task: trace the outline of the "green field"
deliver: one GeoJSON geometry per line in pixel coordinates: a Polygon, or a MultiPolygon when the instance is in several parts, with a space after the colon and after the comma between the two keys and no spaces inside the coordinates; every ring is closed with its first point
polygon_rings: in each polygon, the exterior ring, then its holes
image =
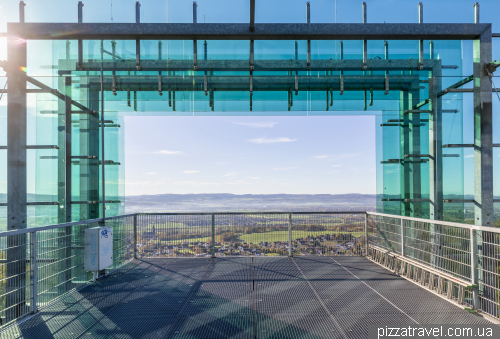
{"type": "MultiPolygon", "coordinates": [[[[288,231],[274,231],[272,232],[259,233],[247,234],[243,234],[239,236],[240,242],[252,243],[269,242],[282,241],[288,241],[288,231]]],[[[356,237],[363,235],[363,232],[336,232],[332,233],[328,231],[307,231],[299,230],[297,231],[292,231],[292,240],[295,240],[299,238],[304,238],[310,235],[317,236],[317,235],[334,234],[339,234],[337,233],[346,234],[350,234],[356,237]]]]}
{"type": "MultiPolygon", "coordinates": [[[[263,242],[288,241],[288,231],[274,231],[270,232],[248,234],[238,233],[238,241],[244,243],[258,243],[263,242]]],[[[304,238],[310,235],[317,236],[317,235],[334,234],[350,234],[356,237],[359,237],[365,234],[362,232],[335,232],[331,233],[327,231],[308,231],[298,230],[296,231],[292,231],[292,239],[295,240],[299,238],[304,238]]],[[[181,242],[207,242],[211,240],[211,237],[202,237],[198,238],[192,238],[180,239],[175,241],[170,241],[170,243],[181,242]]],[[[166,245],[167,242],[162,241],[162,244],[166,245]]]]}

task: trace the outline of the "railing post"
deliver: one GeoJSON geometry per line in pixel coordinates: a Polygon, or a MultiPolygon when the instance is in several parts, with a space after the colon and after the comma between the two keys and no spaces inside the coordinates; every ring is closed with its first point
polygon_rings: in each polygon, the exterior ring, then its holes
{"type": "Polygon", "coordinates": [[[215,258],[215,216],[216,215],[212,214],[212,237],[211,250],[212,258],[215,258]]]}
{"type": "Polygon", "coordinates": [[[31,306],[30,304],[31,313],[36,313],[37,311],[37,266],[37,237],[36,232],[30,232],[30,256],[31,276],[30,283],[31,289],[30,294],[31,292],[31,306]]]}
{"type": "Polygon", "coordinates": [[[290,213],[289,215],[288,228],[289,244],[288,255],[290,257],[292,257],[292,214],[290,213]]]}
{"type": "Polygon", "coordinates": [[[477,256],[478,252],[477,231],[471,228],[470,231],[470,245],[471,267],[471,272],[472,298],[473,298],[472,303],[473,309],[477,310],[481,308],[480,304],[479,293],[478,279],[477,256]]]}
{"type": "Polygon", "coordinates": [[[135,214],[133,218],[133,233],[134,241],[133,239],[134,247],[134,258],[137,259],[138,246],[137,239],[137,214],[135,214]]]}
{"type": "Polygon", "coordinates": [[[400,234],[401,242],[400,240],[401,246],[401,252],[402,256],[405,256],[405,239],[404,224],[404,220],[405,219],[401,218],[400,225],[401,231],[400,229],[400,234]]]}
{"type": "Polygon", "coordinates": [[[368,230],[368,213],[366,213],[365,216],[365,238],[366,256],[369,256],[369,247],[368,230]]]}

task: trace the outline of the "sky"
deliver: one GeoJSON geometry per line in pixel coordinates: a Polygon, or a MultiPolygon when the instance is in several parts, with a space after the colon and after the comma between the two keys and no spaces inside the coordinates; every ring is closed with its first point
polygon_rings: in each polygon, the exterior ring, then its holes
{"type": "MultiPolygon", "coordinates": [[[[347,117],[343,116],[325,117],[202,117],[155,117],[127,117],[125,125],[126,135],[126,194],[187,193],[192,192],[279,193],[375,193],[374,156],[361,152],[369,149],[374,141],[375,121],[371,116],[347,117]],[[345,153],[351,156],[336,164],[334,159],[340,159],[345,153]],[[212,159],[227,163],[218,167],[212,159]],[[268,124],[274,127],[255,127],[259,124],[268,124]],[[153,153],[168,150],[181,153],[153,153]]],[[[256,0],[256,23],[283,23],[306,22],[306,0],[256,0]]],[[[312,0],[311,5],[311,23],[361,23],[361,1],[343,0],[312,0]]],[[[77,22],[77,0],[26,0],[26,22],[77,22]]],[[[84,0],[84,22],[135,22],[135,0],[84,0]]],[[[141,0],[141,22],[192,22],[192,0],[141,0]]],[[[249,22],[249,0],[198,0],[198,22],[249,22]]],[[[408,0],[368,0],[368,22],[378,23],[418,22],[417,9],[418,1],[408,0]]],[[[424,2],[424,22],[435,23],[473,22],[473,0],[434,0],[424,2]]],[[[493,24],[493,32],[500,32],[500,0],[480,0],[481,22],[493,24]]],[[[18,20],[18,0],[0,0],[0,32],[6,32],[7,22],[18,20]]],[[[464,143],[473,143],[472,105],[471,96],[464,95],[464,143]]],[[[465,193],[473,193],[473,159],[471,150],[464,150],[465,193]]],[[[471,65],[472,43],[463,42],[464,74],[472,73],[471,65]]],[[[6,192],[6,167],[5,154],[0,154],[0,192],[6,192]]],[[[497,113],[494,117],[494,143],[500,143],[500,119],[497,113]]],[[[500,39],[494,39],[492,59],[500,59],[500,39]]],[[[0,60],[6,59],[6,40],[0,37],[0,60]]],[[[0,118],[5,119],[6,99],[0,102],[0,118]]],[[[500,180],[495,180],[496,194],[500,194],[500,180]]],[[[495,165],[500,159],[500,152],[495,152],[495,165]]],[[[33,191],[34,184],[30,180],[27,191],[33,191]]],[[[498,112],[499,103],[494,100],[494,111],[498,112]]],[[[0,145],[6,135],[0,131],[0,145]]]]}
{"type": "Polygon", "coordinates": [[[282,193],[293,194],[318,194],[375,193],[375,118],[371,116],[326,116],[274,117],[144,117],[125,117],[125,178],[127,195],[174,193],[182,194],[189,193],[274,194],[282,193]],[[355,133],[352,129],[345,126],[356,126],[355,133]]]}

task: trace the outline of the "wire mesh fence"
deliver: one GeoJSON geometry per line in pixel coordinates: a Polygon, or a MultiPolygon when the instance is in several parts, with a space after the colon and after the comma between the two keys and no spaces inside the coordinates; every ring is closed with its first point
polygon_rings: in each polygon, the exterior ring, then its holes
{"type": "Polygon", "coordinates": [[[497,318],[500,318],[500,233],[494,232],[482,231],[478,237],[478,245],[481,244],[481,250],[477,252],[476,260],[478,264],[479,292],[480,290],[479,296],[482,310],[491,315],[497,318]]]}
{"type": "MultiPolygon", "coordinates": [[[[460,290],[460,285],[453,283],[452,279],[445,280],[440,288],[451,299],[459,300],[463,294],[462,304],[473,305],[476,293],[479,300],[479,309],[493,317],[500,318],[500,229],[445,222],[418,219],[367,213],[367,228],[370,245],[377,246],[433,268],[450,276],[470,282],[468,288],[464,291],[460,290]]],[[[438,289],[439,284],[437,280],[431,282],[429,275],[426,283],[438,289]]],[[[412,266],[410,270],[417,270],[417,266],[412,266]]]]}
{"type": "MultiPolygon", "coordinates": [[[[495,317],[500,317],[500,230],[474,226],[412,218],[361,212],[266,213],[199,213],[171,214],[138,214],[109,218],[105,226],[113,226],[113,265],[107,268],[108,272],[135,258],[255,256],[312,256],[365,255],[367,239],[373,248],[387,249],[386,254],[380,253],[379,261],[399,273],[466,305],[473,305],[476,297],[483,312],[495,317]],[[453,283],[453,278],[443,279],[433,272],[441,272],[470,283],[472,289],[464,291],[464,285],[453,283]],[[395,253],[418,264],[408,265],[401,260],[383,256],[388,253],[395,253]]],[[[85,229],[99,226],[98,219],[85,222],[57,225],[1,233],[0,238],[0,321],[4,325],[47,305],[64,294],[89,282],[93,276],[84,270],[85,229]]]]}
{"type": "Polygon", "coordinates": [[[362,255],[366,241],[364,232],[365,212],[353,213],[344,212],[340,213],[256,213],[172,214],[138,214],[137,240],[138,256],[147,258],[156,257],[193,257],[250,256],[327,255],[362,255]]]}
{"type": "MultiPolygon", "coordinates": [[[[39,308],[49,304],[69,291],[87,284],[93,277],[92,273],[84,270],[85,229],[100,226],[97,222],[70,224],[69,226],[62,225],[47,229],[43,227],[23,230],[24,233],[6,236],[0,236],[0,325],[8,323],[24,315],[35,312],[39,308]]],[[[113,226],[113,265],[105,270],[113,270],[132,258],[134,254],[134,217],[126,216],[107,221],[106,226],[113,226]]]]}

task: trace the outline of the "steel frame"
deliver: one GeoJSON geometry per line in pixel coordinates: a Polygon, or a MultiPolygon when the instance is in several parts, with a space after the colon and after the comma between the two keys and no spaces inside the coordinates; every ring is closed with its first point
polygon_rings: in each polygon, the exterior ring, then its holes
{"type": "MultiPolygon", "coordinates": [[[[364,40],[363,60],[355,61],[342,60],[334,62],[335,68],[365,70],[383,65],[382,60],[366,60],[368,40],[474,40],[474,100],[475,224],[482,226],[493,226],[492,95],[492,86],[490,81],[492,60],[491,42],[493,34],[489,23],[479,23],[479,6],[475,7],[476,15],[475,24],[453,24],[423,23],[423,14],[419,11],[419,24],[371,24],[366,22],[366,7],[364,7],[364,19],[362,24],[315,24],[310,22],[293,24],[269,24],[255,23],[254,1],[251,1],[251,17],[250,24],[217,23],[213,24],[196,23],[196,9],[194,5],[194,23],[179,24],[153,23],[140,23],[140,16],[136,7],[136,23],[83,23],[83,2],[78,3],[78,23],[24,23],[24,2],[20,1],[20,23],[8,23],[6,36],[12,43],[8,44],[7,54],[9,62],[0,64],[7,72],[8,82],[7,131],[8,230],[21,230],[27,227],[26,133],[27,119],[26,95],[28,82],[38,85],[41,90],[50,91],[64,101],[59,111],[67,119],[73,105],[84,111],[100,112],[98,92],[90,89],[94,83],[87,83],[89,108],[70,100],[72,94],[66,90],[62,95],[60,91],[67,88],[67,83],[61,83],[59,92],[55,91],[27,76],[22,70],[27,65],[27,40],[78,40],[78,60],[67,60],[69,70],[94,70],[90,64],[83,62],[82,40],[136,40],[137,49],[136,68],[143,70],[167,71],[167,77],[160,76],[160,86],[168,89],[170,78],[169,61],[140,61],[140,40],[333,40],[364,40]]],[[[434,219],[442,220],[442,179],[440,121],[441,114],[439,74],[437,67],[429,67],[433,70],[429,82],[433,96],[418,104],[416,108],[429,104],[428,110],[432,111],[430,140],[431,176],[431,202],[434,219]]],[[[84,200],[99,201],[98,181],[98,166],[89,166],[98,163],[98,159],[81,159],[88,164],[88,178],[80,178],[82,187],[90,187],[84,200]]],[[[99,154],[98,136],[99,118],[90,113],[85,123],[88,129],[96,127],[97,134],[80,139],[80,154],[99,154]]],[[[290,63],[253,61],[252,63],[231,61],[236,67],[253,72],[271,67],[290,69],[290,63]]],[[[64,170],[65,181],[70,175],[71,151],[66,149],[71,146],[71,135],[60,135],[60,142],[66,145],[60,152],[66,165],[60,164],[60,171],[64,170]]],[[[311,61],[309,56],[307,60],[296,60],[293,69],[313,70],[331,68],[333,63],[326,61],[311,61]]],[[[191,62],[170,62],[178,69],[195,69],[211,73],[214,69],[209,67],[209,60],[195,60],[191,62]]],[[[60,221],[67,221],[71,214],[70,191],[60,190],[59,203],[64,202],[65,212],[60,214],[60,221]]],[[[98,217],[98,205],[91,204],[81,207],[81,219],[90,219],[98,217]]],[[[130,66],[119,60],[99,65],[101,72],[108,69],[117,70],[130,66]]],[[[425,69],[427,61],[420,57],[411,68],[415,70],[425,69]]],[[[103,91],[117,90],[117,86],[103,78],[103,91]]],[[[251,84],[250,92],[258,89],[258,79],[250,74],[251,84]]],[[[349,90],[349,83],[344,87],[343,78],[339,78],[339,90],[349,90]]],[[[417,124],[419,119],[416,115],[401,118],[417,124]]],[[[8,260],[14,260],[20,255],[11,251],[7,253],[8,260]]],[[[7,264],[7,275],[18,269],[7,264]]],[[[208,91],[203,86],[205,79],[199,78],[200,90],[208,91]]],[[[21,274],[16,284],[24,284],[25,275],[21,274]]],[[[418,200],[419,193],[413,189],[413,200],[418,200]]],[[[373,90],[388,90],[383,82],[382,87],[373,90]]],[[[419,152],[414,146],[408,153],[419,152]]],[[[221,69],[228,64],[219,61],[221,69]]],[[[404,136],[405,140],[418,137],[404,136]]],[[[213,88],[209,92],[213,99],[213,88]]],[[[7,300],[7,305],[15,302],[7,300]]]]}

